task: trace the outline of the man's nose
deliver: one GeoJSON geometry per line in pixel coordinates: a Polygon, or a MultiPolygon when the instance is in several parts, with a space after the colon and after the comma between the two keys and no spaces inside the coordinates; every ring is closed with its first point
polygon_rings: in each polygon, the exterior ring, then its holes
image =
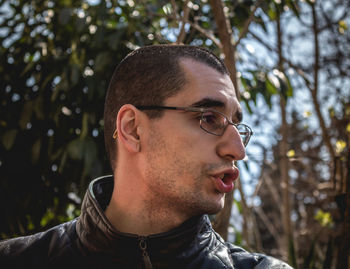
{"type": "Polygon", "coordinates": [[[244,145],[240,135],[237,129],[234,125],[228,125],[224,133],[221,137],[221,138],[217,147],[217,154],[222,158],[224,158],[231,161],[236,161],[244,159],[245,155],[246,154],[244,145]]]}

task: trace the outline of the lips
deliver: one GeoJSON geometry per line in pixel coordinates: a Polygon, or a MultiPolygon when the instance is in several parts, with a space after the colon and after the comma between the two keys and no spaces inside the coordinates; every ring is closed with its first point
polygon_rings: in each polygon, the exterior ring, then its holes
{"type": "Polygon", "coordinates": [[[227,193],[233,190],[234,186],[234,181],[238,178],[239,174],[239,170],[235,167],[220,172],[213,175],[212,174],[212,178],[213,178],[216,190],[222,193],[227,193]]]}

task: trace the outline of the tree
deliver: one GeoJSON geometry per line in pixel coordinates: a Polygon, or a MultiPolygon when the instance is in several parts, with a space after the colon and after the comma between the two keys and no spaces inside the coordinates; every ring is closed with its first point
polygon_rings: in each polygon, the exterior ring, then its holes
{"type": "Polygon", "coordinates": [[[77,215],[82,194],[92,177],[111,172],[105,155],[103,137],[103,111],[104,95],[114,68],[122,58],[136,47],[165,41],[160,33],[160,18],[153,20],[154,14],[163,10],[149,0],[147,4],[116,3],[101,1],[94,6],[85,1],[43,1],[2,1],[1,40],[2,45],[0,54],[1,62],[0,72],[1,76],[1,142],[0,147],[1,209],[5,216],[0,223],[2,237],[21,235],[40,230],[77,215]]]}
{"type": "Polygon", "coordinates": [[[349,33],[348,28],[349,2],[337,0],[316,1],[278,0],[260,1],[181,0],[163,1],[75,1],[65,0],[15,1],[1,1],[0,35],[2,46],[0,50],[1,99],[0,122],[0,202],[4,218],[0,221],[1,238],[32,233],[79,215],[80,201],[89,181],[94,177],[111,172],[104,150],[102,118],[104,95],[114,68],[127,53],[140,46],[159,43],[173,43],[199,45],[209,48],[226,61],[237,95],[244,103],[244,110],[250,113],[249,119],[254,126],[254,136],[248,150],[248,159],[238,164],[251,178],[242,177],[236,191],[226,197],[226,204],[223,212],[211,217],[215,228],[225,239],[229,238],[229,228],[235,227],[236,242],[252,251],[262,251],[287,260],[297,268],[347,268],[349,253],[349,174],[349,102],[349,33]],[[243,219],[242,228],[231,217],[232,208],[238,207],[243,219]]]}
{"type": "MultiPolygon", "coordinates": [[[[349,253],[348,240],[344,227],[348,228],[348,220],[345,216],[348,209],[347,199],[348,195],[347,170],[347,137],[341,130],[346,129],[344,124],[340,129],[331,127],[335,111],[339,111],[337,120],[347,123],[345,112],[349,98],[349,92],[339,88],[341,83],[347,87],[348,83],[347,73],[349,54],[342,44],[347,44],[346,18],[348,18],[348,3],[341,1],[314,2],[310,1],[300,5],[300,13],[290,12],[286,7],[286,2],[280,1],[284,11],[281,23],[284,29],[288,29],[288,22],[294,24],[293,30],[282,35],[277,31],[272,32],[277,36],[271,40],[283,40],[283,46],[273,44],[268,38],[263,38],[254,31],[250,31],[248,35],[265,47],[276,58],[271,62],[282,62],[282,66],[267,74],[271,69],[263,65],[257,70],[252,71],[256,82],[243,80],[249,94],[255,96],[259,93],[267,93],[264,100],[272,107],[271,96],[279,92],[278,88],[282,86],[284,81],[290,81],[292,87],[303,95],[291,96],[288,100],[294,103],[292,108],[286,107],[287,119],[283,124],[288,131],[277,141],[277,145],[288,140],[287,152],[273,153],[275,163],[280,159],[288,160],[288,175],[292,176],[289,181],[289,195],[293,196],[290,216],[292,220],[294,248],[289,250],[289,260],[295,267],[312,268],[347,268],[349,253]],[[301,97],[307,99],[312,104],[315,115],[302,107],[301,97]],[[301,121],[297,114],[306,116],[304,123],[306,132],[295,124],[301,121]],[[296,49],[299,44],[312,44],[312,50],[296,49]],[[327,113],[326,105],[330,107],[331,114],[327,113]],[[340,245],[334,245],[335,236],[340,245]],[[333,233],[336,229],[340,233],[333,233]],[[339,132],[343,133],[341,139],[339,132]],[[288,119],[288,114],[293,116],[288,119]]],[[[281,198],[278,180],[280,173],[287,170],[275,166],[270,162],[262,170],[260,179],[268,183],[269,188],[264,190],[260,187],[262,183],[258,183],[261,206],[254,208],[258,217],[264,224],[264,228],[258,227],[268,239],[262,244],[271,243],[271,237],[276,241],[274,247],[264,251],[280,248],[281,223],[272,214],[282,215],[281,209],[271,207],[281,198]],[[269,237],[264,234],[268,229],[269,237]]],[[[275,14],[265,7],[265,11],[272,20],[275,14]]]]}

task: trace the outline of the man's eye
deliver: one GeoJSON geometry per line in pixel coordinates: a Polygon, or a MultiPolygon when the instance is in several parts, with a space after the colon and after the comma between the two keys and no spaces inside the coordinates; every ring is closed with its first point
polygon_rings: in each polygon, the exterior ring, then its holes
{"type": "Polygon", "coordinates": [[[211,112],[207,112],[202,114],[202,121],[203,121],[208,124],[214,124],[214,125],[218,124],[218,116],[215,114],[211,112]]]}

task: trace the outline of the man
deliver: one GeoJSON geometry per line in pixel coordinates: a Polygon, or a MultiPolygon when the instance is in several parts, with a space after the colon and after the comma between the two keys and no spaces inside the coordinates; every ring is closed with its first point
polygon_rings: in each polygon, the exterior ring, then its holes
{"type": "Polygon", "coordinates": [[[246,146],[252,133],[249,127],[240,123],[243,114],[225,65],[209,51],[193,46],[157,45],[141,48],[131,53],[118,65],[112,77],[106,97],[104,118],[105,122],[105,142],[114,176],[101,177],[92,181],[84,198],[80,217],[70,222],[62,224],[42,233],[2,242],[0,246],[1,264],[42,266],[47,267],[77,266],[86,268],[290,268],[287,264],[262,254],[253,254],[226,242],[213,230],[206,214],[215,214],[223,208],[225,194],[231,191],[239,174],[234,162],[244,158],[246,146]]]}

